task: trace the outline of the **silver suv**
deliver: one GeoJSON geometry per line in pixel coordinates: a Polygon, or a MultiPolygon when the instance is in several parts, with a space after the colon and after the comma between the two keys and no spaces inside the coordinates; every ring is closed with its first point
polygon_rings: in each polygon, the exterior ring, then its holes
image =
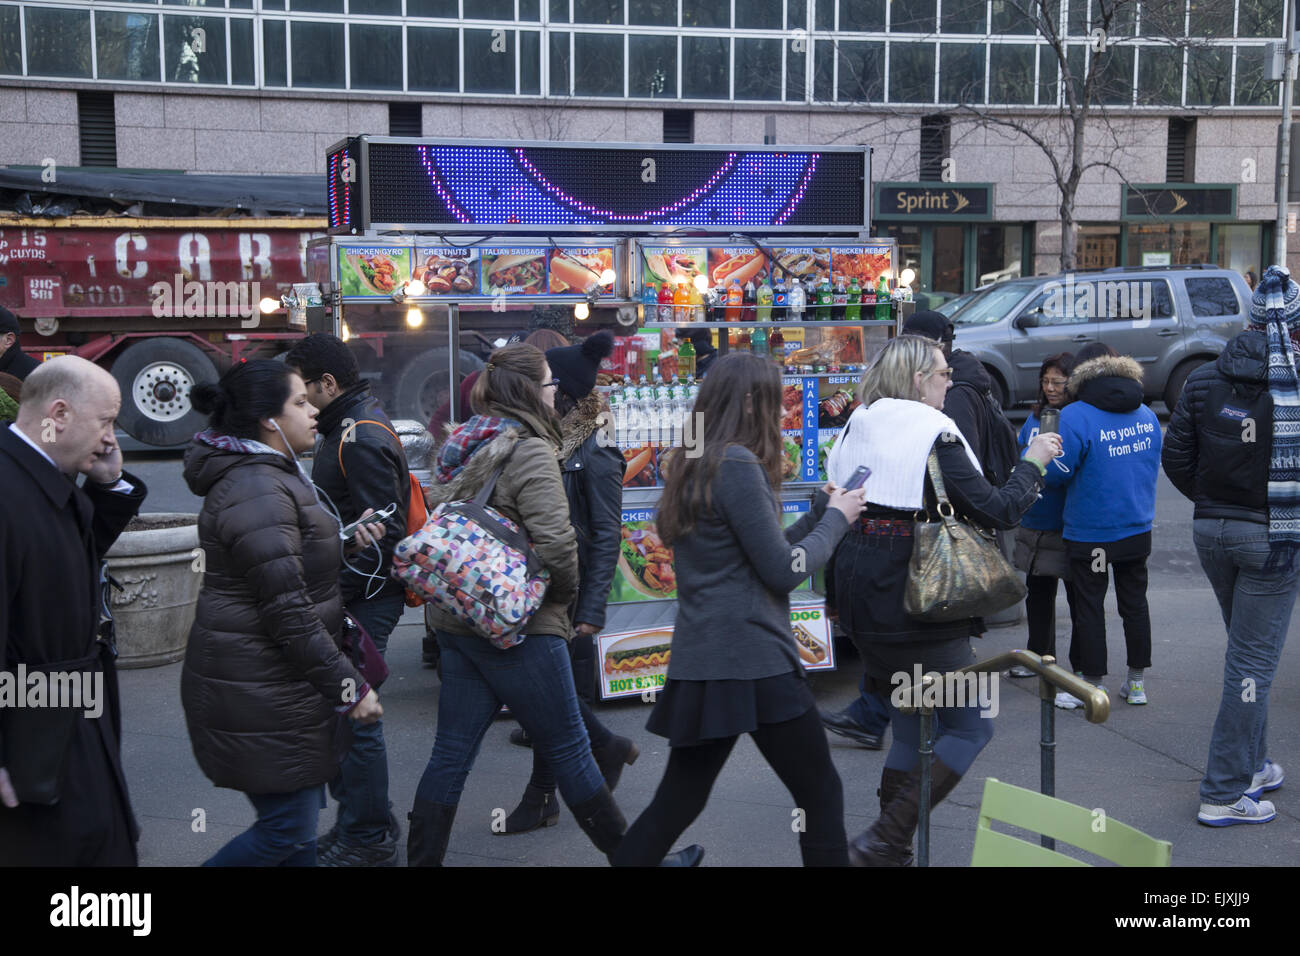
{"type": "Polygon", "coordinates": [[[1085,344],[1101,341],[1143,365],[1146,400],[1163,399],[1171,410],[1189,374],[1198,366],[1217,357],[1229,339],[1245,327],[1252,295],[1241,274],[1213,265],[1122,268],[1005,280],[982,290],[951,317],[956,329],[955,347],[975,354],[990,372],[995,397],[1006,408],[1035,401],[1038,393],[1039,368],[1045,358],[1061,352],[1077,353],[1085,344]]]}

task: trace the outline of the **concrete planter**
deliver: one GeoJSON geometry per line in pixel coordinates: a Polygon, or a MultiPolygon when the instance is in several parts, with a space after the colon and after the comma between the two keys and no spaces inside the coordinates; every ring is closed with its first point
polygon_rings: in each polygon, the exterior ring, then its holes
{"type": "Polygon", "coordinates": [[[140,515],[117,540],[107,555],[109,573],[123,586],[123,590],[110,589],[119,653],[118,668],[143,668],[175,662],[183,658],[203,576],[196,568],[198,557],[197,514],[159,513],[140,515]]]}

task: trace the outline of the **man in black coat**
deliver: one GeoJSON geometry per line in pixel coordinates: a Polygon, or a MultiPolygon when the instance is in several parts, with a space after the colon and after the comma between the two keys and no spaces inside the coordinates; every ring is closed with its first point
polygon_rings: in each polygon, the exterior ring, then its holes
{"type": "Polygon", "coordinates": [[[26,379],[18,420],[0,431],[0,485],[6,498],[4,520],[0,522],[0,865],[135,866],[138,833],[120,760],[121,723],[112,638],[100,568],[104,555],[142,505],[147,489],[139,479],[122,471],[122,456],[113,434],[121,399],[118,387],[108,372],[71,355],[44,363],[26,379]],[[43,706],[35,706],[34,690],[44,682],[50,689],[43,706]],[[74,481],[78,473],[88,476],[80,488],[74,481]]]}
{"type": "Polygon", "coordinates": [[[0,372],[11,374],[23,381],[40,363],[22,350],[19,340],[21,330],[17,317],[9,310],[0,305],[0,372]]]}
{"type": "MultiPolygon", "coordinates": [[[[320,440],[313,460],[312,481],[334,506],[343,524],[354,522],[368,509],[380,510],[393,503],[397,506],[379,546],[350,556],[339,581],[345,608],[369,634],[382,654],[405,608],[404,586],[390,576],[393,550],[404,537],[411,490],[407,460],[392,423],[361,377],[354,354],[339,337],[319,332],[302,340],[286,355],[286,363],[304,378],[310,403],[321,411],[316,423],[320,440]]],[[[318,866],[392,866],[397,864],[399,828],[388,802],[388,768],[381,721],[353,728],[353,743],[330,790],[339,802],[338,824],[318,844],[318,866]]]]}

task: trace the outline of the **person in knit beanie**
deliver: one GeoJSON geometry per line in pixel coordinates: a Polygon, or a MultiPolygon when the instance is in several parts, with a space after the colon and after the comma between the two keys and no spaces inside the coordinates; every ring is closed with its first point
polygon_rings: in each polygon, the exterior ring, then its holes
{"type": "Polygon", "coordinates": [[[1200,784],[1198,823],[1215,827],[1274,820],[1277,810],[1262,794],[1278,789],[1284,780],[1283,768],[1268,757],[1267,735],[1269,691],[1286,637],[1300,581],[1300,563],[1294,559],[1300,535],[1300,388],[1295,362],[1300,328],[1300,289],[1284,268],[1269,267],[1254,290],[1248,328],[1229,341],[1218,358],[1191,373],[1172,412],[1162,455],[1163,470],[1180,493],[1194,501],[1193,538],[1203,569],[1220,604],[1227,631],[1222,697],[1210,739],[1206,773],[1200,784]]]}

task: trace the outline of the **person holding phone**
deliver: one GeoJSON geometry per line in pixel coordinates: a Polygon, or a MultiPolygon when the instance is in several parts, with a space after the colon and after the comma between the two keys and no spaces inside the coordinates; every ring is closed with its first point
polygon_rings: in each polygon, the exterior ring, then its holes
{"type": "MultiPolygon", "coordinates": [[[[243,791],[258,813],[253,826],[227,843],[204,866],[315,866],[317,818],[325,803],[325,784],[336,776],[350,736],[344,716],[364,726],[383,716],[377,695],[340,649],[344,612],[338,581],[343,549],[337,517],[326,508],[296,457],[314,445],[316,413],[301,377],[279,361],[255,360],[236,364],[215,384],[200,384],[191,392],[194,407],[210,416],[209,427],[196,435],[185,455],[184,477],[192,492],[205,498],[197,527],[206,566],[182,672],[181,697],[193,751],[202,771],[215,785],[243,791]]],[[[353,547],[369,547],[385,533],[382,523],[369,523],[357,532],[353,547]]]]}
{"type": "Polygon", "coordinates": [[[669,741],[668,766],[651,803],[628,831],[613,861],[617,865],[655,865],[704,808],[712,787],[740,735],[749,733],[805,815],[799,842],[804,865],[847,865],[842,788],[789,624],[789,592],[822,566],[863,507],[863,491],[846,492],[828,483],[808,513],[788,529],[782,529],[779,493],[783,460],[780,432],[781,385],[778,367],[758,355],[740,351],[718,358],[701,387],[693,410],[705,427],[699,456],[675,455],[657,509],[657,531],[673,550],[678,583],[678,608],[667,679],[646,727],[669,741]]]}

